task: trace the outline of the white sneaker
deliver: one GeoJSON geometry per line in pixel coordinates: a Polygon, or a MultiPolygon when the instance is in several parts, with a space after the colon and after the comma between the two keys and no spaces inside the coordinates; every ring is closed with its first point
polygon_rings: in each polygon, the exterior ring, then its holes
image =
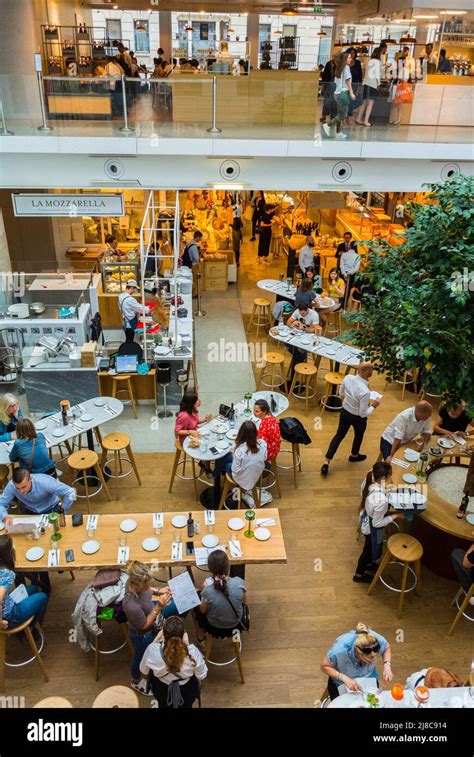
{"type": "Polygon", "coordinates": [[[246,492],[242,494],[242,499],[249,507],[253,508],[255,505],[254,500],[250,493],[246,492]]]}
{"type": "Polygon", "coordinates": [[[469,599],[469,604],[474,606],[474,597],[471,597],[470,601],[469,599]]]}
{"type": "Polygon", "coordinates": [[[341,132],[337,133],[335,138],[340,140],[348,138],[346,137],[348,136],[344,133],[341,132]]]}
{"type": "Polygon", "coordinates": [[[147,691],[146,688],[146,683],[145,679],[141,679],[138,683],[136,683],[132,681],[130,685],[134,690],[143,695],[151,697],[154,696],[152,691],[147,691]]]}
{"type": "Polygon", "coordinates": [[[326,136],[330,137],[331,135],[331,131],[329,126],[327,123],[323,123],[322,126],[322,128],[326,136]]]}
{"type": "Polygon", "coordinates": [[[270,492],[266,490],[262,490],[260,496],[260,506],[262,507],[268,504],[273,501],[273,498],[270,492]]]}

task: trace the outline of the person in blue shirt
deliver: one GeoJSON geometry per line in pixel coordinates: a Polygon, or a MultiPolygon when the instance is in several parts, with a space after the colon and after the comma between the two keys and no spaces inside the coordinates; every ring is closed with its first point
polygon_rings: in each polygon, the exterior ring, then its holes
{"type": "Polygon", "coordinates": [[[16,429],[16,434],[17,438],[13,445],[9,455],[12,462],[18,462],[20,467],[26,469],[31,473],[42,473],[57,477],[55,463],[49,455],[45,437],[41,432],[37,432],[33,423],[29,418],[19,419],[16,429]]]}
{"type": "MultiPolygon", "coordinates": [[[[10,596],[15,587],[15,552],[12,539],[9,535],[0,535],[0,629],[7,630],[19,625],[29,617],[34,616],[33,624],[37,622],[42,623],[45,613],[49,595],[40,591],[37,586],[31,585],[25,586],[28,596],[16,604],[10,596]]],[[[37,642],[40,637],[37,629],[33,628],[33,637],[37,642]]]]}
{"type": "Polygon", "coordinates": [[[24,468],[15,468],[12,475],[12,480],[8,482],[0,497],[0,520],[4,520],[7,525],[12,521],[8,514],[8,508],[14,498],[19,501],[22,514],[31,514],[36,515],[56,511],[61,497],[65,513],[69,510],[76,499],[77,493],[75,489],[62,483],[50,476],[43,474],[31,474],[24,468]]]}
{"type": "Polygon", "coordinates": [[[328,691],[332,701],[340,694],[338,686],[342,684],[350,691],[360,691],[362,686],[354,679],[373,677],[377,679],[376,663],[380,654],[383,660],[383,683],[389,683],[393,677],[391,669],[391,652],[390,645],[384,637],[369,629],[364,623],[359,623],[356,629],[348,632],[338,637],[324,659],[321,666],[322,672],[328,675],[328,691]]]}
{"type": "Polygon", "coordinates": [[[0,417],[0,442],[7,442],[16,438],[16,426],[18,422],[23,416],[18,400],[13,394],[8,393],[3,396],[3,405],[0,417]]]}
{"type": "Polygon", "coordinates": [[[438,73],[445,74],[452,74],[452,67],[451,62],[447,59],[446,54],[446,49],[441,49],[439,55],[438,69],[438,73]]]}

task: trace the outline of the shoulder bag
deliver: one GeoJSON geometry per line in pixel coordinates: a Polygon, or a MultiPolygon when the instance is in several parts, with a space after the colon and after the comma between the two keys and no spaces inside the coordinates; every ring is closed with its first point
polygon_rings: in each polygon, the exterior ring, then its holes
{"type": "Polygon", "coordinates": [[[231,606],[234,613],[239,620],[239,630],[244,630],[248,632],[250,628],[250,618],[249,609],[248,604],[242,603],[242,616],[239,618],[239,616],[235,609],[235,608],[228,595],[223,594],[231,606]]]}

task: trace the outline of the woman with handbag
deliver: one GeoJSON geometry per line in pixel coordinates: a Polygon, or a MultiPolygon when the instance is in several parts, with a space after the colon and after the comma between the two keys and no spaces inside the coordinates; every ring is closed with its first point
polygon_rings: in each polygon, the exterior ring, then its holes
{"type": "Polygon", "coordinates": [[[37,473],[50,475],[57,479],[57,474],[54,460],[49,455],[45,437],[43,433],[37,431],[32,421],[28,418],[21,418],[18,422],[16,428],[16,440],[14,443],[9,456],[11,462],[18,462],[20,467],[26,469],[31,473],[37,473]]]}
{"type": "Polygon", "coordinates": [[[230,637],[235,629],[248,630],[249,626],[246,588],[244,580],[238,576],[229,577],[230,564],[226,553],[222,550],[216,550],[210,553],[208,560],[208,567],[212,577],[205,579],[201,596],[201,603],[193,610],[197,633],[197,639],[199,643],[204,642],[207,634],[217,638],[225,638],[230,637]]]}
{"type": "Polygon", "coordinates": [[[143,675],[148,677],[152,692],[158,702],[159,709],[176,708],[191,708],[196,699],[200,700],[200,681],[207,677],[207,666],[199,649],[190,643],[185,628],[184,620],[177,616],[173,616],[166,619],[161,630],[154,641],[147,647],[140,664],[140,670],[143,675]]]}

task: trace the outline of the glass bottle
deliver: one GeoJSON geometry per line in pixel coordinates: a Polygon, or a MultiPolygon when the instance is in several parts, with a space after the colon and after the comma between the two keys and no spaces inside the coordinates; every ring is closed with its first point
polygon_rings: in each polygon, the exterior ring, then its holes
{"type": "Polygon", "coordinates": [[[194,521],[192,517],[192,513],[190,511],[187,521],[187,534],[188,538],[192,538],[194,535],[194,521]]]}
{"type": "Polygon", "coordinates": [[[66,522],[65,513],[62,502],[60,502],[58,506],[59,521],[59,525],[60,527],[64,527],[66,526],[66,522]]]}

